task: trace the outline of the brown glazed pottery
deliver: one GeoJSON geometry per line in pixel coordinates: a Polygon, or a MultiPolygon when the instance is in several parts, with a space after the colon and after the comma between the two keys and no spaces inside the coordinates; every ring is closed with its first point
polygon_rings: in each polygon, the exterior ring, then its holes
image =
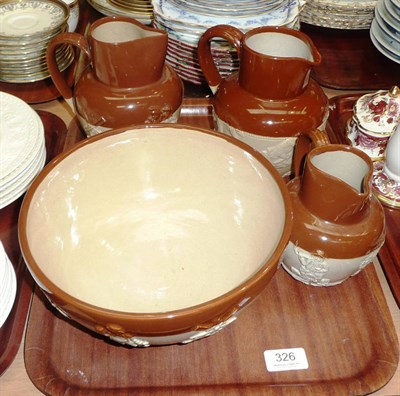
{"type": "Polygon", "coordinates": [[[291,172],[293,149],[297,136],[307,130],[324,129],[328,114],[328,100],[322,89],[310,76],[311,69],[321,63],[321,56],[308,36],[299,31],[284,27],[259,27],[244,34],[237,28],[227,25],[218,25],[208,29],[201,37],[198,44],[198,53],[199,63],[206,79],[214,95],[214,116],[217,128],[221,132],[234,136],[252,146],[264,154],[283,175],[291,172]],[[224,80],[220,75],[210,49],[210,42],[215,38],[224,38],[236,48],[240,61],[239,71],[233,73],[224,80]]]}
{"type": "Polygon", "coordinates": [[[291,238],[283,256],[283,267],[295,278],[307,284],[318,286],[329,286],[341,283],[347,278],[356,274],[375,258],[385,239],[385,218],[382,206],[372,192],[371,183],[373,164],[368,155],[356,148],[346,145],[329,144],[313,148],[306,157],[303,171],[287,184],[293,204],[294,222],[291,238]]]}
{"type": "Polygon", "coordinates": [[[19,239],[24,260],[37,283],[55,307],[69,318],[96,332],[122,344],[141,346],[187,343],[214,334],[236,319],[240,311],[257,297],[274,275],[290,236],[292,217],[290,197],[284,180],[266,158],[244,143],[220,133],[181,125],[164,123],[107,131],[82,141],[50,162],[34,181],[24,198],[19,219],[19,239]]]}
{"type": "Polygon", "coordinates": [[[169,122],[177,122],[183,95],[183,84],[176,72],[165,61],[168,37],[165,31],[149,27],[131,18],[118,16],[100,18],[92,24],[88,33],[88,38],[74,32],[60,34],[50,42],[47,51],[47,61],[52,80],[61,94],[74,109],[83,128],[88,136],[111,129],[135,124],[169,122]],[[72,89],[58,69],[55,56],[57,48],[63,44],[70,44],[80,49],[86,57],[83,71],[75,76],[77,81],[72,89]]]}

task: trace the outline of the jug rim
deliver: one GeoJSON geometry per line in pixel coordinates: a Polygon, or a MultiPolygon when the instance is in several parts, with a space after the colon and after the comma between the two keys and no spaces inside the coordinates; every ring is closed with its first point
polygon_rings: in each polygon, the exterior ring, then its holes
{"type": "Polygon", "coordinates": [[[364,191],[359,191],[358,194],[360,195],[369,194],[370,188],[370,182],[373,172],[373,163],[370,157],[365,153],[361,150],[355,147],[349,145],[343,144],[330,144],[326,145],[315,147],[310,150],[307,156],[308,166],[319,170],[319,172],[323,172],[326,176],[330,177],[334,177],[313,163],[312,159],[318,155],[324,154],[328,152],[339,152],[337,151],[346,152],[358,157],[363,160],[368,168],[365,174],[363,179],[364,191]]]}
{"type": "Polygon", "coordinates": [[[264,33],[279,33],[289,35],[293,37],[297,38],[304,42],[310,49],[311,55],[312,53],[313,60],[302,58],[295,56],[287,56],[283,57],[265,54],[263,56],[272,58],[277,61],[287,61],[288,59],[297,60],[301,60],[313,66],[317,66],[322,62],[322,57],[319,51],[309,36],[303,32],[295,29],[283,26],[260,26],[249,31],[244,34],[242,40],[242,45],[249,51],[255,54],[257,53],[246,43],[249,38],[257,34],[264,33]]]}
{"type": "Polygon", "coordinates": [[[127,16],[111,15],[113,16],[105,16],[94,21],[92,25],[90,26],[89,35],[93,40],[100,41],[95,39],[92,34],[95,29],[104,24],[112,22],[126,22],[130,24],[134,25],[143,30],[151,32],[158,33],[163,36],[167,36],[167,32],[161,29],[155,28],[144,24],[139,21],[127,16]]]}

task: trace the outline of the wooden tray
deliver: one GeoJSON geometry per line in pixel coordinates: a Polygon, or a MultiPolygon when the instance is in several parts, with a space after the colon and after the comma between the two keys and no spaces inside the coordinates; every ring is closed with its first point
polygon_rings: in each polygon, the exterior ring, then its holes
{"type": "MultiPolygon", "coordinates": [[[[322,395],[367,394],[384,386],[394,374],[399,360],[398,341],[390,314],[374,268],[371,264],[358,275],[335,287],[323,288],[307,286],[293,279],[281,267],[263,293],[244,311],[235,322],[217,334],[191,344],[133,349],[115,344],[84,329],[60,316],[48,303],[39,290],[35,291],[28,323],[25,344],[25,364],[28,375],[38,389],[48,395],[138,395],[216,395],[322,395]],[[309,365],[307,370],[268,372],[263,353],[269,349],[304,347],[309,365]]],[[[180,122],[201,127],[211,127],[211,108],[209,102],[203,99],[185,100],[180,122]]],[[[71,144],[83,136],[75,122],[70,127],[67,139],[71,144]]]]}
{"type": "MultiPolygon", "coordinates": [[[[386,241],[379,253],[379,259],[395,299],[400,308],[400,209],[396,209],[385,207],[385,211],[387,228],[386,241]]],[[[330,114],[327,127],[327,131],[332,143],[346,143],[345,135],[346,125],[353,114],[353,106],[355,102],[361,95],[342,95],[334,97],[330,99],[330,114]]]]}
{"type": "MultiPolygon", "coordinates": [[[[33,289],[33,282],[21,257],[19,246],[17,230],[17,225],[20,206],[22,202],[23,196],[17,200],[4,208],[0,210],[0,240],[2,241],[7,254],[14,266],[17,279],[17,290],[16,299],[12,311],[4,324],[0,329],[0,375],[7,369],[13,360],[20,346],[28,312],[33,289]]],[[[47,160],[62,150],[67,131],[67,127],[61,119],[51,113],[43,111],[37,111],[43,122],[45,129],[47,160]]]]}

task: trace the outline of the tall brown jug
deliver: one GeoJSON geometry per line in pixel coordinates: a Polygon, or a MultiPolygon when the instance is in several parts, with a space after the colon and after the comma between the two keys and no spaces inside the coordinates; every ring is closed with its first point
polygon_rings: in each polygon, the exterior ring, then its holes
{"type": "Polygon", "coordinates": [[[298,135],[307,131],[318,129],[324,130],[328,114],[328,100],[322,89],[310,76],[312,68],[320,64],[321,56],[312,42],[304,33],[290,28],[266,26],[254,29],[244,34],[237,28],[227,25],[217,25],[207,30],[200,39],[198,45],[198,59],[204,75],[214,95],[214,116],[217,130],[242,140],[264,154],[283,175],[291,173],[293,150],[298,135]],[[237,50],[240,62],[239,71],[223,79],[218,70],[211,51],[211,41],[218,37],[229,41],[237,50]]]}

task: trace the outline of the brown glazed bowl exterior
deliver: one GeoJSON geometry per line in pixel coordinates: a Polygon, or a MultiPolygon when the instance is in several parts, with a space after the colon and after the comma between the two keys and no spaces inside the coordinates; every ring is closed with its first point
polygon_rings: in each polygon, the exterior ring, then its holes
{"type": "Polygon", "coordinates": [[[110,337],[114,341],[131,346],[144,346],[186,343],[214,334],[236,319],[237,313],[255,299],[263,290],[276,272],[281,257],[290,237],[292,222],[292,209],[289,194],[284,180],[266,158],[249,146],[230,137],[207,130],[174,124],[156,124],[108,131],[82,141],[53,159],[36,178],[25,196],[20,213],[19,226],[19,236],[22,253],[26,263],[35,280],[52,304],[68,318],[99,334],[110,337]],[[252,275],[238,286],[222,295],[207,302],[173,311],[156,313],[130,313],[101,308],[80,300],[67,293],[50,280],[33,256],[27,233],[27,219],[29,215],[34,194],[46,176],[74,152],[85,146],[127,131],[145,128],[169,128],[191,130],[214,137],[234,145],[257,160],[271,177],[272,182],[276,184],[277,197],[284,209],[284,219],[282,219],[282,232],[277,235],[277,242],[269,258],[264,261],[252,275]]]}

